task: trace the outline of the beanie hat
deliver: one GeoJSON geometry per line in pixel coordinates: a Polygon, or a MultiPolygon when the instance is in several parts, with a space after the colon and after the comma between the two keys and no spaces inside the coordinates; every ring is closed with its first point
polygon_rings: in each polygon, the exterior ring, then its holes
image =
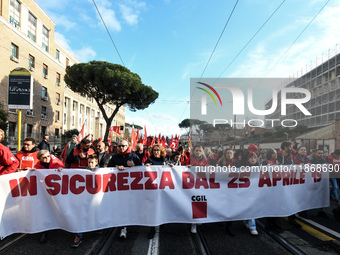
{"type": "Polygon", "coordinates": [[[252,152],[249,152],[247,159],[249,160],[249,158],[254,156],[254,157],[258,158],[257,157],[256,153],[252,152]]]}
{"type": "Polygon", "coordinates": [[[258,151],[258,147],[256,145],[252,144],[250,146],[249,144],[248,150],[249,152],[254,151],[258,151]]]}

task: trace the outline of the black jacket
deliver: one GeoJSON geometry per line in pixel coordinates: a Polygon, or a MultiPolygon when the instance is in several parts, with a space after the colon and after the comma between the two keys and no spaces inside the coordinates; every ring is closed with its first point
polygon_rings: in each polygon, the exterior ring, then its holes
{"type": "MultiPolygon", "coordinates": [[[[112,157],[112,155],[106,152],[104,152],[104,154],[100,160],[99,163],[99,167],[104,168],[108,167],[108,165],[112,157]]],[[[99,158],[99,153],[97,154],[98,156],[99,158]]]]}
{"type": "Polygon", "coordinates": [[[153,165],[167,165],[168,163],[167,159],[163,157],[157,158],[153,157],[155,156],[150,156],[145,162],[145,164],[149,163],[153,165]]]}
{"type": "Polygon", "coordinates": [[[38,148],[41,150],[48,150],[50,153],[51,149],[50,151],[50,145],[47,141],[43,140],[39,143],[38,148]]]}
{"type": "Polygon", "coordinates": [[[128,161],[132,159],[136,167],[142,165],[142,163],[138,156],[136,154],[132,153],[128,153],[126,154],[117,154],[113,155],[108,165],[108,167],[112,167],[121,166],[128,167],[127,162],[128,161]]]}

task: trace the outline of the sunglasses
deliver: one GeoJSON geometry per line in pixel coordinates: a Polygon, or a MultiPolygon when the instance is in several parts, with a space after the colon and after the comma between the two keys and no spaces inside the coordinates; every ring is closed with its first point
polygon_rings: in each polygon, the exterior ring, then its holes
{"type": "Polygon", "coordinates": [[[40,158],[45,159],[51,158],[50,157],[50,155],[47,155],[40,158]]]}
{"type": "Polygon", "coordinates": [[[126,147],[128,145],[119,145],[117,146],[118,148],[122,147],[126,147]]]}

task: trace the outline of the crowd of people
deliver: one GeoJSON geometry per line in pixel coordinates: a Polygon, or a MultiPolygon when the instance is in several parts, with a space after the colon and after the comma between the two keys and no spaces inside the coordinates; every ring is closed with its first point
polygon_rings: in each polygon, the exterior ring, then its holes
{"type": "MultiPolygon", "coordinates": [[[[0,175],[27,170],[44,169],[56,169],[60,171],[65,168],[84,169],[95,171],[100,168],[114,167],[121,171],[126,168],[143,165],[148,166],[155,165],[184,166],[205,166],[214,165],[230,167],[237,167],[269,165],[289,165],[322,164],[340,165],[340,150],[336,150],[325,158],[323,149],[316,149],[312,151],[311,155],[307,155],[307,151],[304,146],[293,148],[294,144],[289,141],[282,142],[280,148],[259,149],[256,145],[252,144],[246,150],[220,149],[214,151],[210,148],[204,148],[198,144],[192,146],[178,146],[178,148],[165,148],[160,144],[156,143],[148,148],[139,142],[133,152],[126,140],[121,140],[113,151],[109,150],[110,145],[100,139],[93,144],[90,139],[77,140],[77,135],[73,135],[72,139],[60,153],[56,152],[58,148],[51,149],[46,135],[37,147],[35,138],[28,137],[24,139],[22,149],[14,156],[8,148],[0,143],[0,175]]],[[[331,187],[330,198],[338,207],[332,211],[336,220],[340,220],[340,209],[338,193],[338,179],[330,178],[331,187]]],[[[253,236],[258,236],[255,219],[249,219],[243,222],[253,236]]],[[[266,218],[266,228],[273,230],[281,230],[280,226],[275,218],[266,218]]],[[[83,239],[83,233],[77,233],[71,247],[78,247],[83,239]]],[[[226,222],[226,232],[231,236],[235,235],[232,229],[232,222],[226,222]]],[[[295,220],[295,214],[288,217],[290,223],[296,227],[302,227],[295,220]]],[[[318,217],[330,218],[321,207],[318,211],[318,217]]],[[[121,227],[120,237],[127,238],[127,227],[121,227]]],[[[44,232],[39,240],[43,243],[47,240],[47,232],[44,232]]],[[[151,227],[148,237],[153,239],[155,232],[155,228],[151,227]]],[[[299,215],[308,219],[308,211],[299,212],[299,215]]],[[[191,232],[196,233],[196,224],[191,224],[191,232]]],[[[4,131],[0,130],[0,142],[4,137],[4,131]]]]}

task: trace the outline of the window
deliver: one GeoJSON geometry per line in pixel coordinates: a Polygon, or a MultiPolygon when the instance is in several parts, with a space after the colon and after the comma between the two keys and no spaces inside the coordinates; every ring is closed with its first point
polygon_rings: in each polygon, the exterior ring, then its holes
{"type": "Polygon", "coordinates": [[[18,59],[19,54],[19,50],[18,46],[12,43],[11,44],[11,57],[13,57],[17,59],[18,59]]]}
{"type": "Polygon", "coordinates": [[[57,48],[56,50],[56,59],[59,60],[60,60],[60,52],[57,48]]]}
{"type": "Polygon", "coordinates": [[[10,3],[10,23],[14,24],[14,26],[20,28],[20,2],[16,0],[11,0],[10,3]]]}
{"type": "Polygon", "coordinates": [[[58,93],[56,93],[56,104],[59,105],[60,103],[60,94],[58,93]]]}
{"type": "Polygon", "coordinates": [[[41,108],[41,118],[43,119],[47,119],[47,107],[43,106],[41,108]]]}
{"type": "Polygon", "coordinates": [[[55,137],[58,138],[59,138],[60,135],[59,130],[57,127],[55,130],[55,137]]]}
{"type": "Polygon", "coordinates": [[[48,78],[48,66],[45,64],[43,64],[43,76],[44,78],[48,78]]]}
{"type": "Polygon", "coordinates": [[[41,126],[41,138],[42,140],[45,134],[46,136],[46,127],[45,126],[41,126]]]}
{"type": "Polygon", "coordinates": [[[29,67],[30,69],[35,68],[35,58],[31,55],[29,55],[29,67]]]}
{"type": "Polygon", "coordinates": [[[27,124],[26,129],[26,137],[32,137],[33,127],[33,125],[29,124],[27,124]]]}
{"type": "Polygon", "coordinates": [[[59,122],[60,120],[60,113],[61,112],[57,111],[55,113],[55,122],[59,122]]]}
{"type": "Polygon", "coordinates": [[[69,60],[70,59],[66,58],[66,66],[69,66],[69,60]]]}
{"type": "Polygon", "coordinates": [[[36,30],[37,18],[33,16],[34,15],[29,12],[28,23],[28,36],[32,41],[36,42],[36,30]]]}
{"type": "Polygon", "coordinates": [[[56,73],[56,84],[59,85],[60,85],[60,73],[56,73]]]}
{"type": "Polygon", "coordinates": [[[47,88],[43,86],[42,89],[42,99],[46,100],[44,99],[47,98],[47,88]]]}
{"type": "Polygon", "coordinates": [[[43,27],[42,42],[42,48],[46,51],[48,51],[49,34],[49,33],[48,29],[44,26],[43,27]]]}
{"type": "Polygon", "coordinates": [[[64,113],[64,123],[66,126],[67,115],[68,114],[64,113]]]}
{"type": "Polygon", "coordinates": [[[15,133],[16,127],[16,122],[9,122],[9,124],[8,133],[9,137],[16,137],[16,131],[15,133]]]}

